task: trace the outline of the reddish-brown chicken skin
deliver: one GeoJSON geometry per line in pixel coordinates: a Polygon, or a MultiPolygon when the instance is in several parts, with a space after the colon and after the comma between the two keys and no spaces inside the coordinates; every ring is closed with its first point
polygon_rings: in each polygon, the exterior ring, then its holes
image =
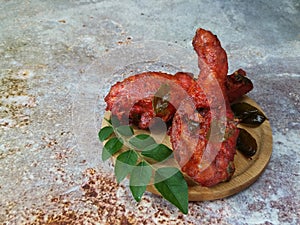
{"type": "MultiPolygon", "coordinates": [[[[112,86],[109,93],[105,98],[107,105],[106,110],[110,110],[122,123],[136,124],[140,129],[148,129],[151,121],[155,117],[160,117],[165,123],[172,119],[182,100],[189,97],[189,87],[197,85],[191,74],[180,72],[174,75],[160,72],[147,72],[128,77],[121,82],[118,82],[112,86]],[[156,96],[159,97],[166,97],[168,102],[168,103],[161,112],[157,112],[153,107],[153,100],[158,90],[164,85],[168,86],[167,96],[156,96]]],[[[194,94],[198,96],[205,96],[200,88],[194,91],[194,94]]],[[[197,98],[199,107],[208,106],[207,102],[198,100],[197,98]]]]}
{"type": "Polygon", "coordinates": [[[238,130],[235,123],[233,114],[230,108],[229,100],[227,94],[226,84],[228,67],[226,53],[221,46],[217,37],[210,32],[202,29],[198,29],[193,40],[193,46],[198,55],[198,61],[200,70],[200,74],[197,82],[203,89],[210,106],[209,108],[197,109],[187,101],[182,104],[175,114],[172,125],[171,141],[175,158],[178,162],[182,170],[195,181],[203,186],[212,186],[216,184],[230,179],[234,171],[234,166],[233,162],[235,153],[236,140],[238,135],[238,130]]]}
{"type": "Polygon", "coordinates": [[[227,76],[226,84],[227,94],[229,101],[229,102],[233,102],[238,99],[242,96],[247,93],[253,89],[253,84],[251,80],[246,77],[246,73],[244,70],[240,69],[239,69],[233,73],[232,74],[227,76]]]}

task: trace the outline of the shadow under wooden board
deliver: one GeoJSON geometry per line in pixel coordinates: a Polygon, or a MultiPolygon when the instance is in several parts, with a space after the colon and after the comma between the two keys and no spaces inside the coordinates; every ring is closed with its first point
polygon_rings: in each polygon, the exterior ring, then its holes
{"type": "MultiPolygon", "coordinates": [[[[249,158],[245,157],[238,150],[234,159],[235,171],[230,181],[220,183],[212,187],[205,187],[201,186],[189,181],[188,182],[189,188],[188,186],[189,201],[197,201],[214,200],[224,198],[235,194],[245,189],[255,182],[259,177],[262,173],[266,167],[270,159],[272,152],[272,132],[269,121],[265,120],[260,126],[256,127],[249,127],[241,125],[238,126],[246,130],[256,139],[257,145],[257,151],[253,157],[249,158]]],[[[244,95],[238,102],[245,102],[249,104],[254,106],[263,112],[262,110],[256,102],[250,98],[244,95]]],[[[147,190],[148,191],[158,195],[161,194],[155,189],[154,185],[148,185],[147,190]]],[[[103,120],[102,127],[103,127],[108,125],[106,119],[110,119],[110,112],[106,112],[103,120]]],[[[163,143],[170,147],[171,145],[168,136],[164,139],[163,143]]],[[[141,131],[141,133],[147,133],[147,131],[141,131]]],[[[135,132],[139,133],[139,130],[135,130],[135,132]]],[[[112,158],[115,159],[117,154],[112,158]]]]}

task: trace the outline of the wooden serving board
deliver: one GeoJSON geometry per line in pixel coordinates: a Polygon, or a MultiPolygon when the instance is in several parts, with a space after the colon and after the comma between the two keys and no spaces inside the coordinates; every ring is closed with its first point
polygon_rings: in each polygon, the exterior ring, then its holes
{"type": "MultiPolygon", "coordinates": [[[[256,139],[258,148],[256,154],[250,158],[246,158],[238,150],[235,156],[234,163],[236,169],[230,181],[221,183],[216,185],[212,187],[205,187],[194,184],[192,182],[188,181],[189,186],[188,191],[189,197],[189,201],[199,201],[212,200],[224,198],[235,194],[245,189],[255,182],[262,173],[266,167],[270,159],[272,152],[272,132],[269,121],[265,119],[264,123],[259,126],[254,128],[241,125],[238,126],[246,130],[256,139]]],[[[254,106],[263,112],[262,110],[256,102],[250,98],[245,96],[238,101],[240,102],[245,102],[249,104],[254,106]]],[[[158,195],[161,194],[155,189],[154,185],[149,185],[147,188],[148,191],[158,195]]],[[[170,147],[171,145],[168,138],[164,139],[164,143],[170,147]]],[[[106,111],[105,118],[109,120],[110,113],[106,111]]],[[[106,120],[103,120],[102,127],[107,125],[106,120]]],[[[145,134],[145,131],[141,132],[145,134]]]]}

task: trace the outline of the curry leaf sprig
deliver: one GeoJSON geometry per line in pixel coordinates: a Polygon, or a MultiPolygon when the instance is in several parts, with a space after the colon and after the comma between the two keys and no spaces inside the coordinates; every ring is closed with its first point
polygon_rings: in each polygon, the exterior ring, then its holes
{"type": "Polygon", "coordinates": [[[114,171],[118,184],[128,176],[131,193],[136,201],[141,201],[143,195],[151,180],[153,182],[156,189],[165,199],[177,207],[182,213],[187,214],[188,212],[188,185],[183,175],[179,169],[175,167],[165,166],[156,166],[156,164],[150,161],[161,162],[170,158],[172,154],[172,150],[164,144],[158,144],[149,134],[134,134],[134,130],[131,126],[121,125],[117,122],[115,123],[110,120],[107,120],[107,126],[103,127],[99,132],[98,135],[101,142],[105,142],[102,153],[102,160],[105,161],[117,153],[119,153],[116,157],[114,168],[114,171]]]}

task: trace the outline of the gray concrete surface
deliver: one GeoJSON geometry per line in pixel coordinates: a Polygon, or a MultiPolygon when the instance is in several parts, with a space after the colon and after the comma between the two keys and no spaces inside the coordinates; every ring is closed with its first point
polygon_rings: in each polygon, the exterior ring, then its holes
{"type": "Polygon", "coordinates": [[[291,224],[300,224],[300,185],[299,181],[300,161],[299,139],[300,135],[300,4],[298,0],[210,1],[205,0],[195,1],[128,1],[82,0],[74,1],[0,0],[0,201],[0,224],[7,224],[291,224]],[[111,164],[100,162],[101,146],[96,137],[104,111],[103,98],[112,84],[121,79],[123,75],[148,70],[160,70],[171,72],[181,70],[197,72],[197,60],[190,43],[198,26],[208,29],[217,34],[227,52],[230,72],[238,68],[244,68],[256,87],[249,95],[259,103],[269,117],[273,131],[273,154],[266,170],[256,183],[241,193],[226,199],[189,204],[190,215],[183,215],[175,208],[157,196],[147,193],[140,204],[133,201],[126,182],[116,185],[111,164]]]}

